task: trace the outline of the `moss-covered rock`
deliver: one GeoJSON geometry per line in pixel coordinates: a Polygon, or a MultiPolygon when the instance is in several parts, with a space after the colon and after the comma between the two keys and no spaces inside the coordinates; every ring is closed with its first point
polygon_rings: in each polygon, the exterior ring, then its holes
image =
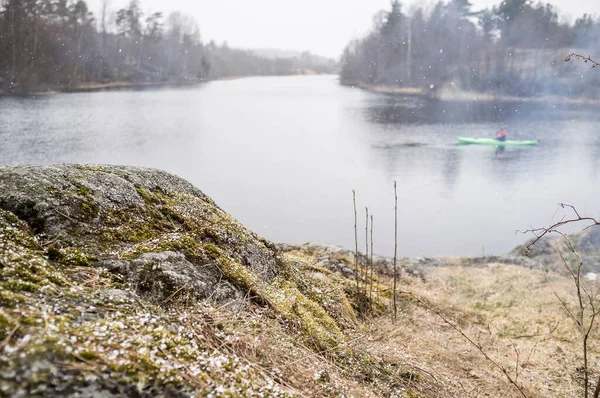
{"type": "Polygon", "coordinates": [[[0,396],[170,396],[287,396],[291,390],[237,357],[214,326],[209,327],[201,308],[227,308],[236,312],[251,303],[262,308],[304,346],[322,352],[344,355],[345,330],[356,326],[356,316],[346,290],[350,282],[339,275],[289,254],[282,255],[275,245],[255,235],[214,204],[210,198],[186,181],[159,170],[120,166],[88,166],[62,165],[0,167],[0,370],[0,396]]]}
{"type": "Polygon", "coordinates": [[[49,261],[65,266],[102,266],[115,261],[128,260],[119,267],[112,267],[112,271],[121,274],[142,293],[153,297],[153,301],[158,304],[173,290],[188,289],[201,298],[210,297],[222,301],[242,298],[252,286],[240,282],[235,270],[238,265],[252,272],[258,281],[266,283],[287,270],[273,246],[250,232],[220,209],[205,195],[186,181],[161,171],[127,167],[101,166],[64,166],[46,166],[0,167],[0,208],[10,212],[27,224],[42,246],[49,261]],[[228,285],[220,294],[214,294],[219,283],[228,285]]]}

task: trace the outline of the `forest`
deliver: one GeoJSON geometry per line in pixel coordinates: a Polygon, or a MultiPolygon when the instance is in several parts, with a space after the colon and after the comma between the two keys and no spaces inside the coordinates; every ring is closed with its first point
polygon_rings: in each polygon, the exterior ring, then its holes
{"type": "Polygon", "coordinates": [[[571,23],[567,22],[552,5],[528,0],[505,0],[490,9],[475,11],[469,0],[453,0],[437,3],[429,9],[418,6],[407,8],[402,2],[394,0],[389,10],[382,11],[374,17],[372,32],[363,38],[354,40],[344,50],[341,65],[341,82],[349,85],[362,84],[418,88],[435,96],[440,91],[482,92],[524,97],[546,95],[597,97],[600,85],[600,74],[583,70],[581,65],[565,62],[565,58],[574,51],[587,55],[597,53],[597,45],[600,41],[600,19],[585,14],[571,23]]]}
{"type": "Polygon", "coordinates": [[[305,52],[296,57],[268,57],[260,56],[251,51],[231,48],[226,44],[204,43],[200,35],[200,28],[192,17],[179,12],[165,15],[159,11],[145,16],[140,0],[131,0],[125,8],[116,10],[110,9],[108,0],[104,0],[99,15],[95,15],[84,0],[0,0],[0,92],[13,93],[87,87],[101,87],[105,85],[184,84],[231,76],[274,75],[332,72],[336,66],[335,61],[305,52]]]}

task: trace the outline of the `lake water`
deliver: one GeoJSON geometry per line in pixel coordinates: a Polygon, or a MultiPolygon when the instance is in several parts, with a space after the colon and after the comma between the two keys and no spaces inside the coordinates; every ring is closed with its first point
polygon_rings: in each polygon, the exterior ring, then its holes
{"type": "Polygon", "coordinates": [[[472,102],[433,102],[415,98],[370,93],[338,85],[336,75],[251,78],[214,82],[192,88],[71,94],[26,98],[0,98],[0,164],[77,162],[138,165],[164,169],[190,180],[226,210],[257,233],[273,241],[294,243],[321,242],[354,247],[352,189],[356,189],[359,214],[360,247],[364,247],[364,207],[368,205],[375,219],[375,252],[393,254],[394,234],[393,180],[398,180],[400,256],[440,255],[474,256],[505,253],[528,238],[514,231],[545,225],[562,215],[555,214],[558,201],[576,205],[581,214],[596,215],[600,210],[600,106],[472,102]],[[490,137],[503,126],[509,130],[509,139],[541,139],[539,147],[509,148],[501,152],[490,146],[456,146],[456,136],[490,137]]]}

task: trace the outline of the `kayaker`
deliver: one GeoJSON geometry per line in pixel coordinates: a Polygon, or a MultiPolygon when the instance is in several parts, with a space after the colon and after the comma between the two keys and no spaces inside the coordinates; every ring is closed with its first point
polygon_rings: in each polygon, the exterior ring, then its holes
{"type": "Polygon", "coordinates": [[[501,141],[506,141],[507,130],[505,128],[504,130],[498,131],[496,134],[496,140],[501,141]]]}

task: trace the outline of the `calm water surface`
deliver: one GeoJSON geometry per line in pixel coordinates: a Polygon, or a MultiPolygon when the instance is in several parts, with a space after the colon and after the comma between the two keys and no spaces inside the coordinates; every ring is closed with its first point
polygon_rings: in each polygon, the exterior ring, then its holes
{"type": "Polygon", "coordinates": [[[505,253],[527,239],[514,231],[548,224],[555,216],[558,201],[575,204],[581,213],[596,215],[600,210],[600,137],[599,106],[502,103],[444,103],[372,93],[339,86],[335,76],[299,77],[253,78],[216,82],[193,88],[55,95],[41,98],[0,98],[0,160],[1,164],[78,162],[138,165],[165,169],[190,180],[226,210],[255,231],[271,240],[294,243],[313,241],[354,247],[352,189],[357,191],[361,245],[364,238],[364,207],[368,205],[375,218],[375,251],[385,254],[393,254],[393,181],[397,179],[399,199],[399,251],[401,255],[453,255],[470,256],[505,253]],[[493,147],[455,145],[457,135],[489,137],[503,125],[509,129],[509,138],[541,139],[539,148],[508,148],[501,153],[493,147]]]}

